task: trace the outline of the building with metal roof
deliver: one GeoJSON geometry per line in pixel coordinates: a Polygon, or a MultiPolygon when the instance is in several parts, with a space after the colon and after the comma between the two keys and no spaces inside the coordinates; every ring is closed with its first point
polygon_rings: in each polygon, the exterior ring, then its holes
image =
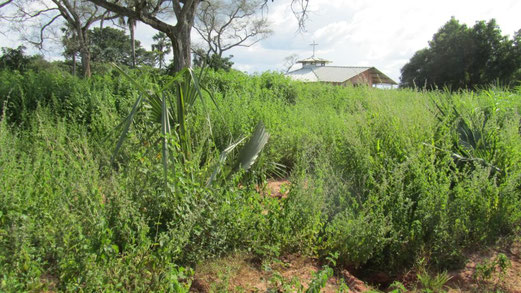
{"type": "Polygon", "coordinates": [[[374,67],[333,66],[325,65],[332,62],[324,59],[315,57],[313,53],[312,57],[301,60],[296,63],[302,63],[302,68],[289,72],[286,75],[295,80],[307,82],[319,82],[330,83],[336,85],[361,85],[363,84],[371,86],[384,85],[396,85],[397,83],[379,70],[374,67]]]}

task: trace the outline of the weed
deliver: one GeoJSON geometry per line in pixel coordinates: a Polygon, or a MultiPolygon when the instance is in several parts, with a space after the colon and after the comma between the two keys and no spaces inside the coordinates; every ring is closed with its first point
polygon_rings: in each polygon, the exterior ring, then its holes
{"type": "Polygon", "coordinates": [[[475,271],[473,275],[473,278],[480,283],[484,282],[488,282],[497,277],[495,284],[496,286],[503,281],[507,271],[511,267],[511,263],[508,257],[504,253],[499,253],[493,260],[489,261],[484,261],[481,263],[476,264],[475,271]]]}

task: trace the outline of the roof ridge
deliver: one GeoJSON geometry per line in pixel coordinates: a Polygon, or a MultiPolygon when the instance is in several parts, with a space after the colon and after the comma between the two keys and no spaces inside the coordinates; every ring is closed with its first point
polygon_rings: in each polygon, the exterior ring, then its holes
{"type": "Polygon", "coordinates": [[[327,65],[325,66],[320,66],[323,67],[329,67],[346,68],[372,68],[375,66],[345,66],[331,65],[327,65]]]}

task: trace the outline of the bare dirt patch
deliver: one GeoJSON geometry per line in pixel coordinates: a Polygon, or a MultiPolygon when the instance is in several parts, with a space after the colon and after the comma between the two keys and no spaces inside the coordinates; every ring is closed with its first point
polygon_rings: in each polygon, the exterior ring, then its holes
{"type": "Polygon", "coordinates": [[[45,273],[40,276],[40,280],[43,285],[43,287],[40,292],[49,293],[57,292],[57,286],[59,282],[59,278],[53,275],[48,273],[45,273]]]}
{"type": "MultiPolygon", "coordinates": [[[[192,292],[290,292],[305,291],[314,278],[313,274],[318,272],[323,268],[319,263],[317,259],[298,255],[290,255],[277,260],[266,261],[259,263],[255,260],[244,255],[236,255],[225,258],[216,260],[202,264],[197,267],[191,289],[192,292]]],[[[342,271],[341,273],[331,277],[327,282],[320,292],[339,292],[341,282],[342,278],[349,288],[349,292],[364,292],[370,289],[366,284],[352,275],[347,271],[342,271]]]]}
{"type": "MultiPolygon", "coordinates": [[[[308,257],[295,254],[267,261],[260,261],[247,255],[235,255],[203,263],[197,267],[190,292],[304,292],[313,280],[314,274],[324,268],[316,258],[308,257]]],[[[521,241],[511,244],[479,251],[469,254],[466,266],[462,269],[449,272],[450,280],[443,288],[448,292],[498,292],[521,293],[521,241]],[[493,265],[501,253],[507,257],[509,264],[502,273],[498,265],[493,265]],[[479,277],[479,269],[487,266],[495,268],[487,278],[479,277]]],[[[347,284],[350,292],[380,292],[371,287],[347,270],[342,270],[336,272],[327,282],[320,292],[341,292],[341,283],[347,284]]],[[[412,272],[406,276],[402,276],[400,280],[410,292],[424,292],[416,278],[416,274],[412,272]]],[[[380,277],[376,274],[372,279],[380,277]]]]}
{"type": "Polygon", "coordinates": [[[468,256],[468,260],[464,268],[450,273],[452,278],[447,285],[451,288],[448,292],[502,292],[521,293],[521,242],[517,241],[512,243],[499,245],[499,246],[472,253],[468,256]],[[508,259],[509,263],[503,273],[498,261],[500,254],[504,254],[508,259]],[[484,271],[489,268],[490,274],[488,278],[483,277],[484,271]]]}
{"type": "Polygon", "coordinates": [[[264,188],[258,191],[263,195],[265,195],[277,198],[286,198],[288,195],[291,184],[287,179],[269,179],[266,184],[265,188],[264,188]]]}

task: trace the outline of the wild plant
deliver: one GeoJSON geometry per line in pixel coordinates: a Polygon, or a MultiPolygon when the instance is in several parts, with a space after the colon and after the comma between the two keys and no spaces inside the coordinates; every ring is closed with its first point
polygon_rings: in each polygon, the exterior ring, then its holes
{"type": "Polygon", "coordinates": [[[511,267],[511,262],[509,258],[503,253],[499,253],[493,260],[489,261],[484,261],[480,263],[476,264],[475,271],[473,275],[473,278],[480,283],[491,281],[494,277],[498,277],[495,283],[496,288],[499,283],[503,281],[508,269],[511,267]]]}
{"type": "MultiPolygon", "coordinates": [[[[129,114],[116,129],[120,131],[119,137],[112,159],[113,162],[128,135],[130,127],[144,102],[147,110],[147,119],[151,126],[152,130],[146,129],[146,141],[155,140],[152,146],[160,144],[163,170],[164,186],[165,191],[168,190],[168,178],[169,166],[179,162],[184,163],[191,161],[194,143],[189,124],[195,113],[195,102],[200,99],[202,106],[206,107],[205,100],[202,95],[202,89],[199,81],[203,73],[198,76],[189,68],[185,68],[174,76],[170,82],[159,88],[155,87],[151,90],[146,88],[118,67],[114,65],[126,78],[130,80],[140,93],[129,114]]],[[[252,136],[239,153],[236,161],[227,178],[241,169],[248,170],[255,161],[267,142],[269,137],[262,122],[259,122],[252,136]]],[[[216,178],[228,156],[245,138],[243,137],[223,150],[219,159],[215,165],[213,173],[208,177],[207,185],[211,184],[216,178]]],[[[211,123],[208,118],[208,128],[211,128],[211,123]]],[[[205,165],[207,161],[199,163],[205,165]]],[[[211,99],[217,107],[215,100],[211,99]]]]}
{"type": "Polygon", "coordinates": [[[438,120],[438,124],[447,125],[454,127],[453,146],[452,158],[459,164],[472,163],[490,167],[495,173],[501,173],[501,169],[494,165],[495,157],[498,151],[497,145],[499,140],[497,128],[490,125],[495,117],[496,111],[496,107],[479,108],[468,111],[466,108],[458,109],[453,97],[446,95],[440,95],[438,99],[432,97],[431,101],[435,108],[434,113],[438,120]]]}

